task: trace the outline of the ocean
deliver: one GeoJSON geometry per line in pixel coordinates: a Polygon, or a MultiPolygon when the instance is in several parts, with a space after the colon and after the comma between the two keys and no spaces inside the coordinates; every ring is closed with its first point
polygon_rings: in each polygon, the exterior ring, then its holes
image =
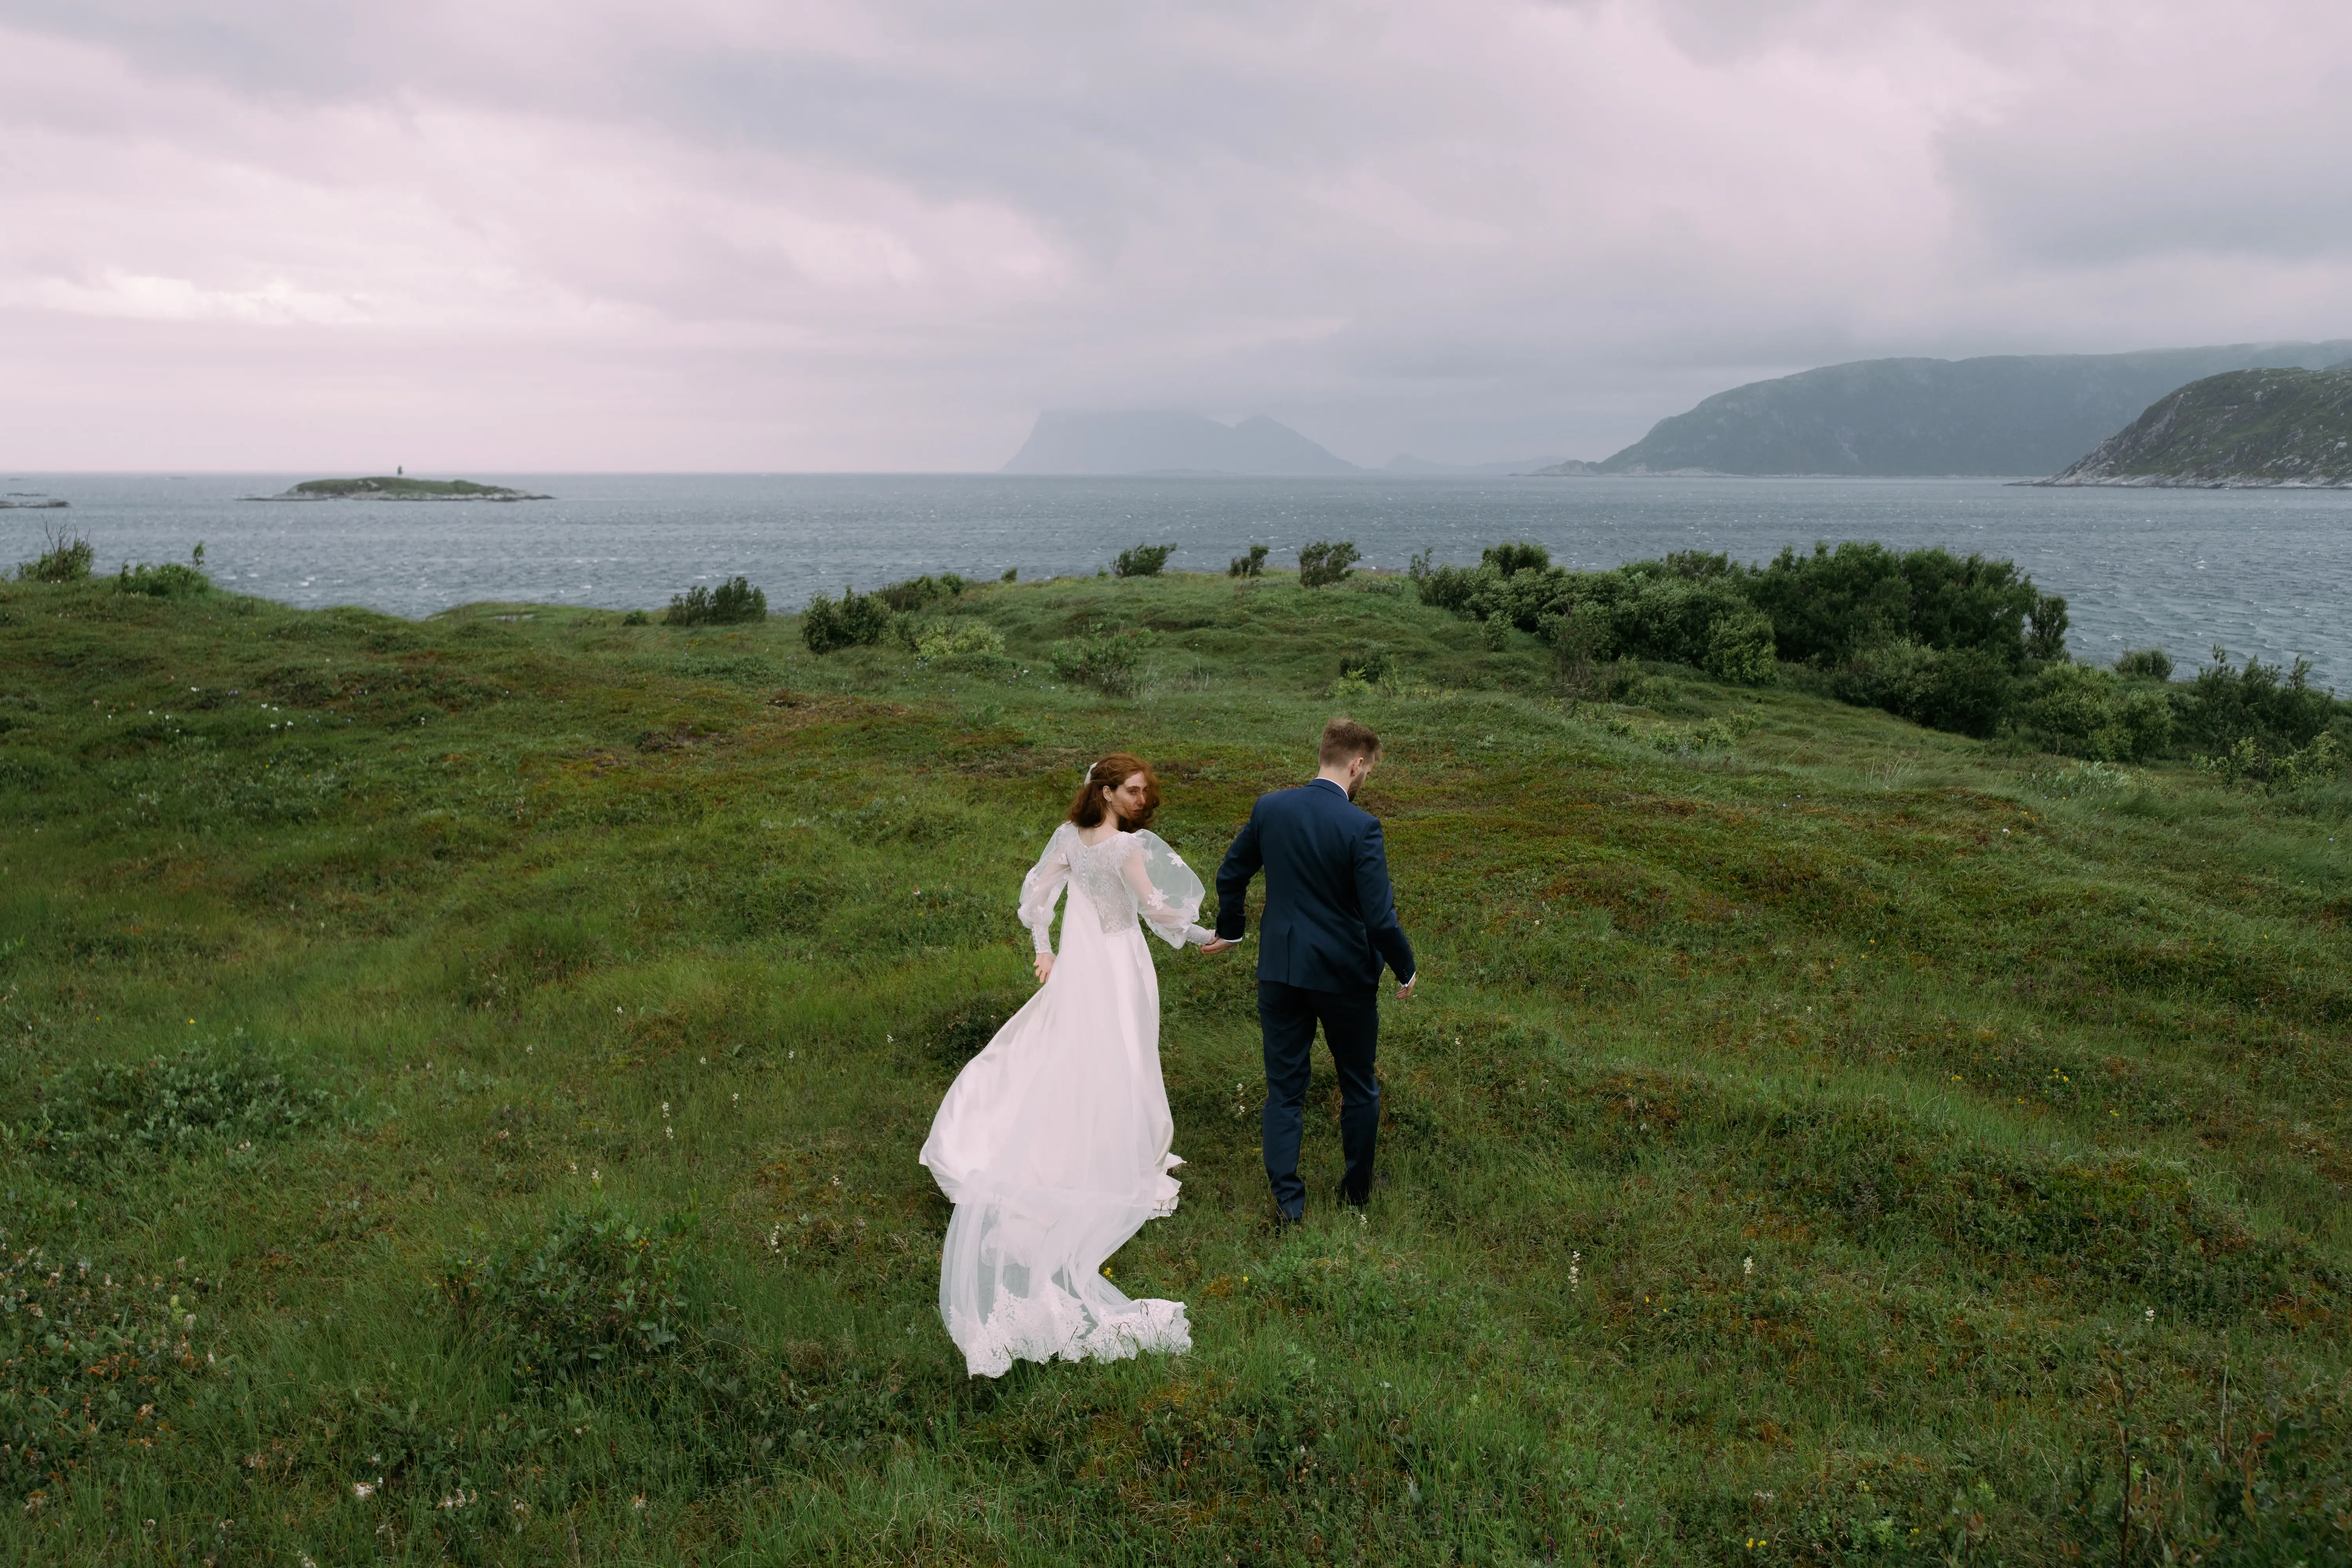
{"type": "Polygon", "coordinates": [[[2352,491],[2041,489],[1981,479],[1134,477],[468,474],[467,478],[551,494],[554,500],[509,504],[350,500],[295,503],[256,500],[311,475],[23,475],[0,476],[0,490],[65,498],[70,510],[0,510],[0,569],[39,552],[45,529],[70,526],[91,539],[102,571],[124,562],[184,561],[201,540],[207,569],[222,586],[305,607],[351,604],[415,618],[470,601],[518,601],[657,609],[686,587],[744,574],[782,611],[848,584],[866,589],[921,573],[1037,577],[1093,574],[1129,544],[1173,542],[1172,570],[1217,571],[1251,543],[1268,544],[1277,565],[1311,540],[1353,540],[1372,567],[1402,568],[1416,551],[1466,563],[1498,540],[1535,540],[1562,563],[1587,569],[1692,548],[1757,562],[1819,541],[1867,540],[2008,558],[2070,603],[2075,656],[2105,663],[2129,647],[2164,647],[2184,668],[2221,645],[2234,658],[2310,659],[2319,680],[2352,687],[2352,491]]]}

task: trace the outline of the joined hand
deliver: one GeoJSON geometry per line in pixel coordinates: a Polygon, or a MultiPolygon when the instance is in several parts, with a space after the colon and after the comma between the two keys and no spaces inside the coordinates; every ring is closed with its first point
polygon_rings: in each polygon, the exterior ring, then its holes
{"type": "Polygon", "coordinates": [[[1201,950],[1205,954],[1214,955],[1226,952],[1240,944],[1237,939],[1229,940],[1219,937],[1202,944],[1201,950]]]}

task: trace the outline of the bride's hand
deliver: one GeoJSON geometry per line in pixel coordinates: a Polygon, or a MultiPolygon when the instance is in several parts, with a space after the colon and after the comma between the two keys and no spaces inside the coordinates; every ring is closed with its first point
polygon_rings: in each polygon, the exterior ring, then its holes
{"type": "Polygon", "coordinates": [[[1049,951],[1037,953],[1034,960],[1034,972],[1037,982],[1042,984],[1049,976],[1055,964],[1055,954],[1049,951]]]}

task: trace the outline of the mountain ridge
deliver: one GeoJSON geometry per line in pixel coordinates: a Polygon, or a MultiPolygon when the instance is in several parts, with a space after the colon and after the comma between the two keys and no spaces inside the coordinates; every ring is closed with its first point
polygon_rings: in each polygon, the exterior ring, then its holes
{"type": "Polygon", "coordinates": [[[1897,358],[1848,362],[1735,387],[1656,423],[1643,438],[1591,468],[1601,474],[1654,475],[1678,473],[2024,477],[2054,473],[2182,384],[2218,374],[2278,365],[2312,369],[2352,355],[2352,339],[2326,342],[2244,343],[2099,355],[2002,355],[1967,359],[1897,358]]]}
{"type": "Polygon", "coordinates": [[[2200,379],[2161,397],[2135,420],[2063,470],[2034,484],[2052,487],[2116,486],[2163,488],[2352,488],[2352,365],[2322,370],[2274,367],[2229,373],[2200,379]]]}

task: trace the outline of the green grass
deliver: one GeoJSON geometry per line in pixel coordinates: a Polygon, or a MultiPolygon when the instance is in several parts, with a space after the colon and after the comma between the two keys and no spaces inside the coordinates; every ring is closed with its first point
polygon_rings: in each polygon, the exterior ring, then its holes
{"type": "MultiPolygon", "coordinates": [[[[1995,749],[1781,687],[1739,690],[1657,666],[1612,706],[1559,698],[1549,649],[1423,607],[1392,578],[1311,592],[1274,574],[976,586],[933,608],[918,646],[806,654],[793,619],[688,631],[551,606],[473,605],[425,622],[77,584],[0,589],[0,1528],[10,1563],[2343,1563],[2352,1552],[2349,889],[2345,794],[2249,795],[2185,767],[2123,770],[1995,749]],[[1260,792],[1300,778],[1320,721],[1345,706],[1384,733],[1391,755],[1370,784],[1425,980],[1385,1021],[1383,1185],[1361,1220],[1326,1201],[1277,1237],[1256,1152],[1258,1050],[1247,962],[1163,953],[1164,1051],[1185,1199],[1113,1261],[1121,1286],[1191,1304],[1192,1354],[968,1380],[933,1309],[945,1205],[913,1157],[944,1086],[1030,984],[1014,890],[1093,752],[1135,749],[1160,767],[1167,837],[1207,863],[1260,792]],[[1051,675],[1054,644],[1148,628],[1136,695],[1113,700],[1051,675]]],[[[1333,1085],[1318,1075],[1306,1153],[1312,1191],[1338,1179],[1333,1085]]]]}

